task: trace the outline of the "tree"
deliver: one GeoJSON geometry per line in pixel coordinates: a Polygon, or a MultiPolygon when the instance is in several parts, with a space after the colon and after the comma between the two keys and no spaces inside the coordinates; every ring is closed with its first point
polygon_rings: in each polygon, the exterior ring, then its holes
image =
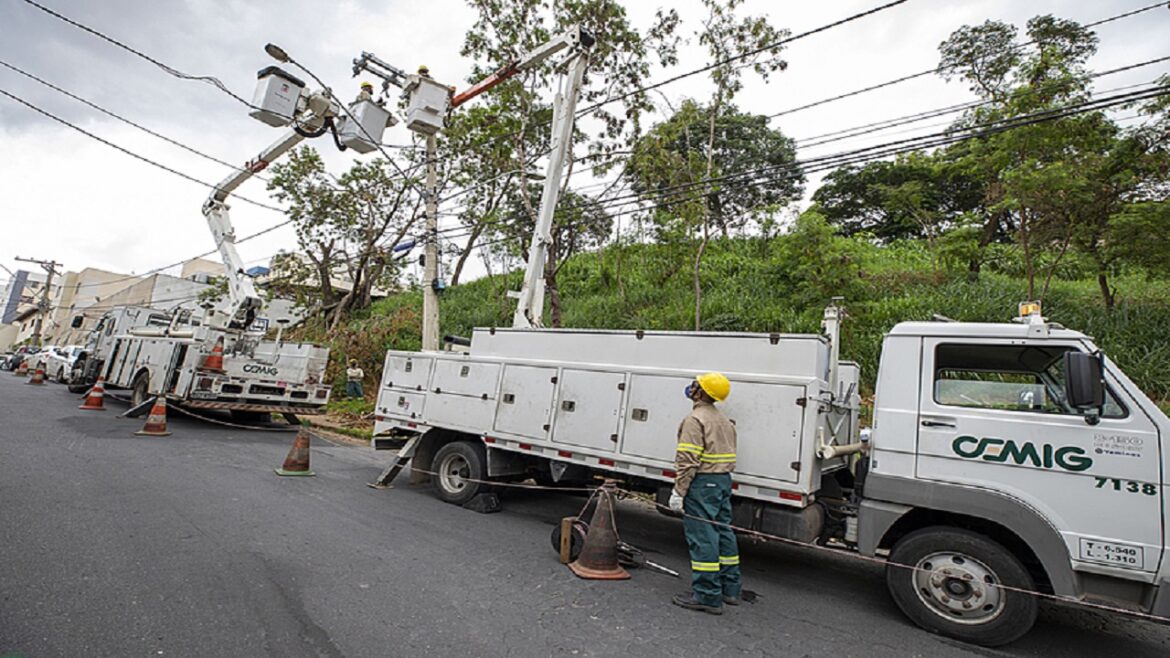
{"type": "Polygon", "coordinates": [[[766,81],[771,73],[785,69],[787,63],[779,57],[788,31],[773,28],[764,17],[740,17],[735,13],[743,0],[702,0],[707,14],[697,34],[700,45],[705,47],[713,65],[708,74],[714,86],[708,104],[686,102],[673,116],[636,143],[630,169],[636,182],[634,188],[657,207],[665,200],[669,208],[657,208],[650,213],[659,231],[679,237],[690,237],[696,244],[691,268],[694,297],[694,329],[701,329],[702,288],[700,276],[703,257],[714,227],[726,235],[752,213],[765,213],[774,202],[787,201],[794,189],[798,197],[804,176],[794,167],[782,171],[764,185],[744,180],[719,181],[721,172],[734,172],[761,166],[760,154],[778,164],[794,164],[794,144],[777,131],[769,131],[766,118],[740,114],[732,103],[743,85],[743,71],[750,69],[766,81]],[[779,194],[769,196],[765,189],[757,190],[760,205],[735,204],[735,200],[751,200],[754,191],[743,188],[779,186],[779,194]],[[768,153],[765,148],[752,149],[751,136],[763,137],[776,153],[768,153]]]}
{"type": "Polygon", "coordinates": [[[335,331],[348,311],[368,307],[373,287],[390,285],[396,273],[389,255],[393,247],[402,241],[416,221],[419,199],[408,195],[410,184],[389,168],[384,160],[354,163],[347,172],[335,179],[327,174],[319,154],[307,145],[292,153],[288,161],[275,165],[269,187],[274,197],[289,204],[288,213],[296,228],[299,253],[281,255],[275,264],[278,278],[286,285],[302,286],[309,281],[316,280],[321,307],[334,309],[329,331],[335,331]],[[334,289],[333,280],[340,273],[349,280],[349,288],[342,296],[334,289]]]}

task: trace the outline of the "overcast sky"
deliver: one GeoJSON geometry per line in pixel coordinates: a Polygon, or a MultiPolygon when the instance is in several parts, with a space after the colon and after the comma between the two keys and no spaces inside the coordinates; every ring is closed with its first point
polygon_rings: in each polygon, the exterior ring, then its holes
{"type": "MultiPolygon", "coordinates": [[[[462,87],[471,65],[457,54],[474,16],[461,0],[312,1],[218,0],[41,0],[46,5],[188,74],[216,76],[235,92],[250,99],[257,69],[273,63],[261,49],[266,42],[277,42],[346,97],[357,90],[350,73],[350,60],[365,49],[407,70],[425,62],[436,78],[462,87]]],[[[16,270],[15,255],[56,260],[72,271],[88,266],[136,274],[215,248],[199,209],[209,190],[136,160],[0,95],[0,264],[16,270]]],[[[242,163],[281,133],[248,117],[247,108],[207,84],[176,79],[151,64],[18,0],[0,0],[0,59],[167,136],[228,162],[242,163]]],[[[938,44],[957,28],[991,18],[1021,24],[1034,14],[1051,13],[1085,23],[1150,4],[1152,0],[1104,0],[1099,2],[979,0],[911,0],[902,5],[792,44],[784,53],[790,67],[764,84],[749,74],[737,103],[745,111],[768,114],[935,66],[938,44]]],[[[779,118],[771,125],[798,139],[972,99],[961,83],[928,77],[779,118]]],[[[0,66],[0,88],[125,148],[206,182],[219,182],[230,170],[145,134],[0,66]]],[[[1170,10],[1161,8],[1099,27],[1100,51],[1091,63],[1097,71],[1169,55],[1170,10]]],[[[798,33],[883,3],[879,0],[812,2],[748,0],[742,12],[767,15],[773,24],[798,33]]],[[[671,3],[629,0],[628,12],[635,26],[646,27],[659,6],[674,6],[683,18],[682,34],[691,35],[702,12],[698,0],[671,3]]],[[[282,229],[239,246],[245,262],[264,265],[273,253],[296,246],[291,230],[282,229]]],[[[240,236],[282,221],[282,214],[236,202],[231,215],[240,236]]],[[[1101,79],[1098,90],[1146,82],[1170,70],[1165,63],[1101,79]]],[[[662,89],[672,99],[708,97],[708,78],[698,75],[662,89]]],[[[652,80],[706,64],[704,54],[693,38],[675,71],[655,71],[652,80]]],[[[344,170],[350,157],[321,140],[316,144],[336,174],[344,170]]],[[[861,138],[800,151],[803,158],[868,144],[861,138]]],[[[272,204],[262,181],[249,181],[239,193],[272,204]]],[[[387,130],[386,143],[409,143],[409,133],[401,125],[387,130]]],[[[940,129],[929,121],[925,131],[940,129]]]]}

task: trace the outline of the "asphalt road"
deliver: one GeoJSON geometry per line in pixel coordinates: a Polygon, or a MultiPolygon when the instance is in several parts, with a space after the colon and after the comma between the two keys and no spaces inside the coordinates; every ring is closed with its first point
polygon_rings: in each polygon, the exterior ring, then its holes
{"type": "MultiPolygon", "coordinates": [[[[746,587],[760,593],[760,600],[715,617],[672,607],[668,597],[687,588],[687,581],[638,570],[625,582],[580,581],[558,562],[548,540],[554,522],[579,510],[583,499],[562,493],[514,494],[505,498],[503,513],[483,515],[446,504],[402,479],[394,490],[378,491],[365,487],[390,457],[363,447],[315,441],[311,458],[316,478],[280,478],[273,474],[293,440],[289,433],[242,431],[171,416],[171,438],[134,437],[140,421],[116,418],[125,405],[107,402],[107,412],[76,411],[78,400],[59,385],[32,387],[5,371],[0,379],[0,656],[712,656],[716,655],[773,656],[1166,656],[1170,651],[1170,627],[1092,611],[1045,605],[1037,629],[1010,647],[989,651],[929,635],[904,620],[887,596],[879,567],[850,557],[770,544],[742,545],[746,587]]],[[[678,522],[625,502],[617,514],[622,538],[653,553],[651,558],[684,572],[688,563],[678,522]]]]}

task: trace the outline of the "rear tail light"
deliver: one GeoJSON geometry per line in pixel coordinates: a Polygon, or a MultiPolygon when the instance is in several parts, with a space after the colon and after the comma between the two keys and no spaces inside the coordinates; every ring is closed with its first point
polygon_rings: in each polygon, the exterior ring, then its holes
{"type": "Polygon", "coordinates": [[[198,389],[204,391],[210,390],[213,382],[211,378],[204,377],[199,379],[198,384],[198,389]]]}
{"type": "Polygon", "coordinates": [[[323,399],[327,398],[329,391],[330,390],[322,388],[316,390],[315,395],[316,399],[323,399]]]}

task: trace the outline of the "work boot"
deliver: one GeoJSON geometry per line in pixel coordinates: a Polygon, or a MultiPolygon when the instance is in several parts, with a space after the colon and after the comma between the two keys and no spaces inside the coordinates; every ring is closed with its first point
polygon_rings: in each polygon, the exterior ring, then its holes
{"type": "Polygon", "coordinates": [[[676,595],[672,599],[672,603],[676,605],[687,609],[704,612],[716,615],[721,615],[723,611],[721,607],[705,605],[694,599],[690,592],[676,595]]]}
{"type": "Polygon", "coordinates": [[[741,604],[741,598],[738,596],[731,596],[725,595],[721,598],[725,604],[733,606],[737,606],[741,604]]]}

